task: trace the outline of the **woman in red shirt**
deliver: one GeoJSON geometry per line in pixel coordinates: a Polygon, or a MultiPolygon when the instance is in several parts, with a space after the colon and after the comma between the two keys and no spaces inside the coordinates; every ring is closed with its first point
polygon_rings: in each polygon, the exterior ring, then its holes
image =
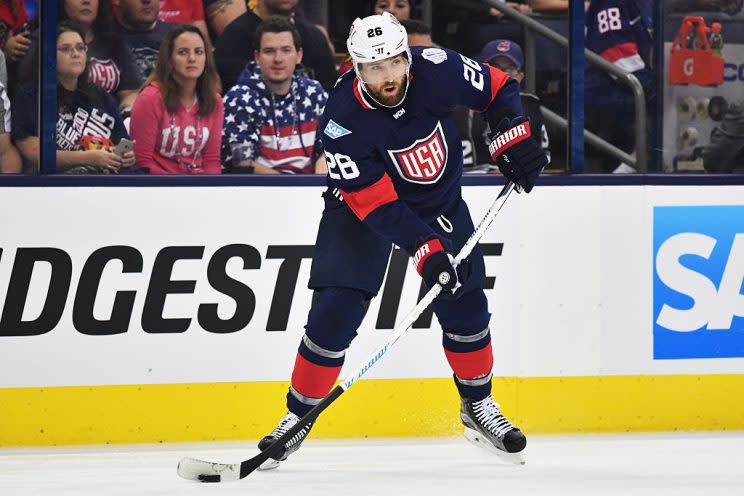
{"type": "Polygon", "coordinates": [[[177,25],[166,35],[161,44],[157,64],[132,108],[130,128],[132,138],[136,141],[135,152],[138,166],[149,169],[152,174],[182,174],[221,173],[220,150],[224,109],[220,94],[221,90],[209,41],[198,28],[190,25],[177,25]]]}

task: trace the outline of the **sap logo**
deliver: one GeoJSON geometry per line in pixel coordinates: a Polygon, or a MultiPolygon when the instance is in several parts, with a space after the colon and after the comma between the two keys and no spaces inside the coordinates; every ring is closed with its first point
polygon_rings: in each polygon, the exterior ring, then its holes
{"type": "Polygon", "coordinates": [[[333,139],[337,139],[344,136],[351,134],[352,132],[330,119],[324,131],[326,135],[333,139]]]}
{"type": "Polygon", "coordinates": [[[730,81],[728,82],[737,81],[744,81],[744,64],[724,63],[724,81],[730,81]]]}
{"type": "Polygon", "coordinates": [[[655,207],[654,212],[654,355],[655,359],[744,357],[744,297],[742,285],[744,281],[744,206],[711,206],[707,207],[655,207]]]}
{"type": "Polygon", "coordinates": [[[744,273],[744,234],[736,234],[718,286],[705,275],[683,265],[680,261],[683,256],[697,256],[709,261],[718,241],[714,238],[700,233],[682,233],[667,239],[660,248],[656,257],[656,268],[659,279],[669,288],[692,299],[693,303],[689,308],[677,308],[665,303],[660,310],[656,323],[669,330],[680,332],[692,332],[704,327],[710,330],[730,330],[734,316],[744,317],[744,295],[739,294],[744,273]]]}

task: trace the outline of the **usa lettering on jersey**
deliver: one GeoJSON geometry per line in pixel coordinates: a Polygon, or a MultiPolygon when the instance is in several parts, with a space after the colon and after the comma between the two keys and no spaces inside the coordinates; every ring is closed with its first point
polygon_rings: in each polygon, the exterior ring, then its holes
{"type": "Polygon", "coordinates": [[[121,77],[119,69],[115,63],[111,60],[100,60],[92,57],[89,62],[89,74],[92,83],[109,93],[115,92],[119,85],[121,77]]]}
{"type": "Polygon", "coordinates": [[[497,156],[513,145],[530,137],[529,122],[524,122],[504,132],[496,137],[489,146],[489,151],[492,156],[497,156]]]}
{"type": "Polygon", "coordinates": [[[160,149],[160,153],[164,156],[172,158],[178,155],[182,157],[194,155],[201,152],[209,140],[209,129],[206,127],[202,127],[201,134],[199,143],[197,145],[197,129],[193,126],[186,126],[183,130],[183,134],[181,134],[182,128],[179,126],[173,126],[168,128],[163,129],[160,149]]]}
{"type": "Polygon", "coordinates": [[[448,148],[441,122],[438,121],[433,131],[425,138],[417,140],[407,148],[395,150],[388,150],[389,157],[395,166],[401,178],[409,182],[424,184],[436,183],[442,175],[446,165],[448,156],[448,148]]]}

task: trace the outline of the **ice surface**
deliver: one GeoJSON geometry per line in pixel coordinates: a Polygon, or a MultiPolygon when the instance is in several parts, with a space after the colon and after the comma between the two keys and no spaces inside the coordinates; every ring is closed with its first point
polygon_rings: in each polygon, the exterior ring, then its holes
{"type": "Polygon", "coordinates": [[[183,480],[176,475],[176,464],[181,457],[188,456],[219,462],[238,462],[256,453],[255,442],[64,448],[0,448],[0,496],[53,495],[57,496],[232,495],[302,496],[411,495],[441,496],[500,495],[600,496],[611,495],[645,496],[744,495],[744,432],[733,433],[699,433],[551,436],[528,436],[526,466],[507,465],[488,452],[471,445],[463,438],[360,440],[331,441],[311,439],[275,471],[254,473],[241,481],[209,485],[183,480]]]}

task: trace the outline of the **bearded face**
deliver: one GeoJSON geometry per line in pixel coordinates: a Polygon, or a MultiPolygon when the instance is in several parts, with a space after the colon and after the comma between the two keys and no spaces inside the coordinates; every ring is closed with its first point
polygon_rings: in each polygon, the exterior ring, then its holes
{"type": "Polygon", "coordinates": [[[360,71],[360,76],[364,82],[367,91],[377,102],[389,107],[397,106],[402,100],[405,94],[408,64],[405,55],[401,54],[396,56],[376,62],[361,64],[360,71]]]}

